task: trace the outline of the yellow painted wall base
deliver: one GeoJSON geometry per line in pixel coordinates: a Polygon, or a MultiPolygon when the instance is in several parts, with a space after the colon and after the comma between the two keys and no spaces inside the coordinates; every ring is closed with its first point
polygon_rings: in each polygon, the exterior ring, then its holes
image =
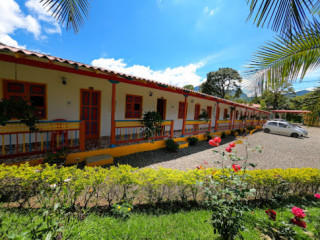
{"type": "MultiPolygon", "coordinates": [[[[156,149],[165,148],[165,140],[161,141],[157,141],[153,143],[143,143],[131,145],[115,147],[116,148],[109,148],[91,151],[82,152],[71,154],[70,153],[67,159],[66,164],[67,165],[75,164],[84,161],[86,157],[94,156],[99,155],[108,154],[115,158],[115,157],[119,157],[128,155],[140,152],[156,150],[156,149]]],[[[44,159],[34,159],[27,162],[32,166],[41,164],[44,159]]],[[[200,135],[195,135],[192,137],[196,137],[201,141],[207,140],[205,133],[200,135]]],[[[176,141],[183,141],[187,142],[187,139],[189,136],[183,137],[173,139],[176,141]]],[[[222,132],[214,132],[213,135],[217,136],[221,136],[222,132]]],[[[18,165],[26,162],[18,162],[20,163],[7,164],[10,165],[18,165]]],[[[232,132],[230,131],[223,131],[228,135],[232,132]]],[[[256,128],[261,129],[261,126],[257,126],[256,128]]],[[[104,163],[109,165],[109,162],[104,163]]]]}
{"type": "Polygon", "coordinates": [[[179,143],[179,149],[185,148],[189,146],[189,143],[187,142],[181,141],[177,142],[179,143]]]}

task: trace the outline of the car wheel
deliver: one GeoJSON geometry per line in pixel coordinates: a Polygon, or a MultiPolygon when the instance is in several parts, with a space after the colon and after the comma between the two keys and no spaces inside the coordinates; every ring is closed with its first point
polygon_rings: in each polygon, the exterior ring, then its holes
{"type": "Polygon", "coordinates": [[[298,138],[299,136],[300,135],[296,133],[293,133],[292,132],[291,137],[298,138]]]}
{"type": "Polygon", "coordinates": [[[267,128],[265,129],[264,130],[265,133],[270,133],[270,129],[267,128]]]}

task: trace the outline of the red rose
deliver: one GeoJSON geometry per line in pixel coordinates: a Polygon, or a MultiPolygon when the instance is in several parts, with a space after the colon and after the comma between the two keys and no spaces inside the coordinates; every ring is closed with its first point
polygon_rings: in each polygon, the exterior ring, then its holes
{"type": "Polygon", "coordinates": [[[215,137],[214,140],[215,143],[221,143],[221,138],[219,137],[215,137]]]}
{"type": "Polygon", "coordinates": [[[314,194],[314,197],[318,198],[319,200],[320,198],[320,194],[314,194]]]}
{"type": "Polygon", "coordinates": [[[304,222],[304,221],[297,218],[293,218],[292,220],[291,218],[291,222],[295,225],[299,226],[303,228],[307,228],[306,222],[304,222]]]}
{"type": "Polygon", "coordinates": [[[215,141],[211,139],[210,141],[209,139],[209,144],[213,146],[219,146],[219,143],[213,142],[215,141]]]}
{"type": "Polygon", "coordinates": [[[233,142],[228,145],[232,148],[235,147],[235,143],[233,142]]]}
{"type": "Polygon", "coordinates": [[[31,106],[31,102],[27,102],[27,105],[30,106],[31,106]]]}
{"type": "Polygon", "coordinates": [[[270,210],[266,210],[265,212],[269,217],[271,219],[275,221],[276,220],[276,216],[277,214],[274,210],[268,209],[270,210]]]}
{"type": "Polygon", "coordinates": [[[234,170],[236,172],[240,170],[241,170],[241,166],[237,164],[233,164],[232,167],[234,170]]]}
{"type": "Polygon", "coordinates": [[[299,207],[293,207],[292,210],[291,210],[294,215],[298,218],[303,218],[307,215],[304,214],[303,209],[297,208],[299,207]]]}
{"type": "Polygon", "coordinates": [[[226,151],[230,153],[231,151],[232,153],[232,148],[228,146],[227,148],[226,146],[226,151]]]}

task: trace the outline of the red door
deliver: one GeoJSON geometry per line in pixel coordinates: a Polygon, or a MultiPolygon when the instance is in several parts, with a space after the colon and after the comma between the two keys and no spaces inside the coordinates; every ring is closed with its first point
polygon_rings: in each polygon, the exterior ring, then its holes
{"type": "Polygon", "coordinates": [[[81,112],[80,119],[85,121],[85,133],[86,139],[98,139],[100,134],[100,101],[101,93],[100,91],[88,90],[81,89],[81,112]]]}
{"type": "Polygon", "coordinates": [[[195,104],[194,121],[195,120],[199,120],[200,110],[200,104],[195,104]]]}

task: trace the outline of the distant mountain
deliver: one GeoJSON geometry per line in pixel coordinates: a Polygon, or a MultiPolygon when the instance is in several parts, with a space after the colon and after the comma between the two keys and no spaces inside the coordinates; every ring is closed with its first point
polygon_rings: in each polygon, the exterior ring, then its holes
{"type": "Polygon", "coordinates": [[[292,93],[285,94],[285,96],[292,97],[298,96],[302,96],[312,91],[306,90],[299,90],[301,91],[297,91],[296,94],[292,94],[292,93]]]}
{"type": "MultiPolygon", "coordinates": [[[[246,100],[249,100],[249,97],[244,93],[243,92],[240,96],[240,99],[248,101],[246,100]]],[[[196,86],[195,88],[194,86],[194,91],[198,91],[199,93],[200,89],[200,86],[196,86]]],[[[233,90],[233,95],[235,93],[233,90]]]]}

